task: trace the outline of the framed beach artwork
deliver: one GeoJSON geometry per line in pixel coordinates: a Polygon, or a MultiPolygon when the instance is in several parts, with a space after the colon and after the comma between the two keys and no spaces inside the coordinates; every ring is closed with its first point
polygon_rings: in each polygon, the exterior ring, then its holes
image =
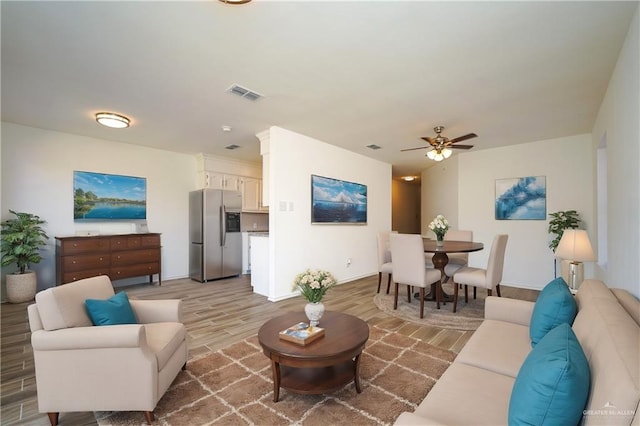
{"type": "Polygon", "coordinates": [[[311,175],[311,220],[312,224],[356,224],[363,225],[367,223],[367,186],[362,184],[321,176],[311,175]]]}
{"type": "Polygon", "coordinates": [[[497,179],[495,183],[495,220],[546,220],[546,176],[531,176],[525,177],[501,179],[497,179]]]}

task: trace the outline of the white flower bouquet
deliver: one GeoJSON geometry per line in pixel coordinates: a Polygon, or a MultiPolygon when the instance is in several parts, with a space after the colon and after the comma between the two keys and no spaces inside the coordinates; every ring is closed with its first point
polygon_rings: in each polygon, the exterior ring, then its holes
{"type": "Polygon", "coordinates": [[[317,303],[321,301],[327,291],[332,287],[338,283],[330,272],[319,270],[307,269],[307,270],[297,275],[294,280],[294,289],[297,288],[306,300],[312,303],[317,303]]]}
{"type": "Polygon", "coordinates": [[[442,240],[449,228],[449,224],[446,218],[441,214],[439,214],[433,219],[429,225],[429,229],[433,231],[436,235],[438,240],[442,240]]]}

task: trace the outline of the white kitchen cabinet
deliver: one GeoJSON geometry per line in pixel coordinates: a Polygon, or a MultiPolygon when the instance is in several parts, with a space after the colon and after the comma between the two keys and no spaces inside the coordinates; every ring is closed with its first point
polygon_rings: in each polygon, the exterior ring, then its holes
{"type": "Polygon", "coordinates": [[[250,237],[249,239],[250,234],[247,232],[242,232],[242,274],[251,274],[250,251],[251,251],[250,244],[250,237]]]}
{"type": "Polygon", "coordinates": [[[241,178],[239,176],[224,174],[213,172],[203,172],[203,187],[213,189],[236,190],[240,190],[240,182],[241,178]]]}
{"type": "Polygon", "coordinates": [[[242,193],[242,210],[248,212],[256,212],[261,211],[261,180],[253,178],[242,178],[240,182],[240,189],[242,193]]]}
{"type": "Polygon", "coordinates": [[[269,297],[269,235],[249,235],[251,250],[250,256],[251,266],[251,283],[254,293],[269,297]]]}

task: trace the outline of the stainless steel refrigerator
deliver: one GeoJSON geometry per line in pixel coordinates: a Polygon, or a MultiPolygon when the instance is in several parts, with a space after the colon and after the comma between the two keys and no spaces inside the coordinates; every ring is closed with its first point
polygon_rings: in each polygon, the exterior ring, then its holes
{"type": "Polygon", "coordinates": [[[200,282],[238,275],[241,273],[242,263],[241,217],[242,197],[240,192],[223,190],[205,189],[190,192],[189,197],[190,208],[189,223],[190,246],[189,255],[189,262],[190,278],[200,282]]]}

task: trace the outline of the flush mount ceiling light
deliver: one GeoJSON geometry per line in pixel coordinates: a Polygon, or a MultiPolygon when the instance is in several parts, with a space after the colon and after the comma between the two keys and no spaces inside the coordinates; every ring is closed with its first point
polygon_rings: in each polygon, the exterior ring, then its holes
{"type": "Polygon", "coordinates": [[[415,176],[405,176],[401,178],[404,179],[402,180],[409,182],[413,181],[415,180],[415,176]]]}
{"type": "Polygon", "coordinates": [[[130,123],[130,119],[122,115],[117,114],[108,112],[101,112],[95,114],[95,118],[98,123],[107,127],[116,128],[125,128],[129,127],[130,123]]]}
{"type": "Polygon", "coordinates": [[[237,5],[249,3],[252,0],[218,0],[221,2],[226,4],[237,5]]]}

